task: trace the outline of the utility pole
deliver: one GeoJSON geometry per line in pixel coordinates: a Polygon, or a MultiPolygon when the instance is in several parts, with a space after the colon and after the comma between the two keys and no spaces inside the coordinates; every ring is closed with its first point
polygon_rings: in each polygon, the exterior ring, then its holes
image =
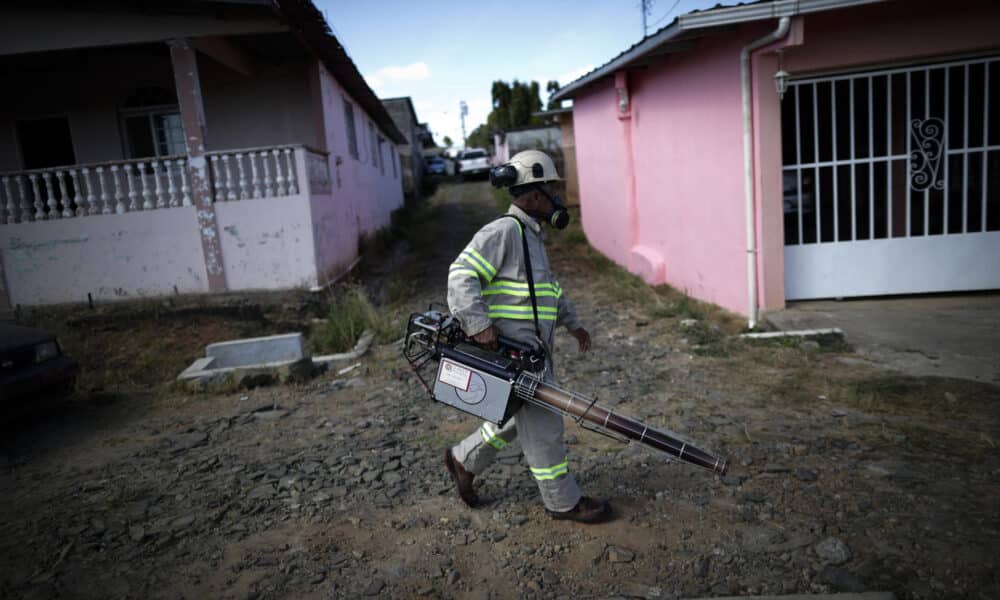
{"type": "Polygon", "coordinates": [[[647,34],[647,15],[651,14],[653,0],[640,0],[641,5],[642,27],[642,38],[645,38],[647,34]]]}
{"type": "Polygon", "coordinates": [[[468,109],[467,104],[463,99],[460,103],[460,112],[462,135],[462,144],[464,149],[467,143],[466,135],[465,118],[468,113],[468,109]]]}

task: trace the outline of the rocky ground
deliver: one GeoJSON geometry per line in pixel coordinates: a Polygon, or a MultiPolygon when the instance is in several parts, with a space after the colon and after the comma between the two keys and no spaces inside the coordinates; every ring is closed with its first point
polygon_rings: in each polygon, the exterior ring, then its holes
{"type": "MultiPolygon", "coordinates": [[[[1000,598],[1000,460],[1000,389],[989,384],[888,373],[854,355],[840,342],[754,345],[734,339],[734,320],[673,295],[650,296],[590,254],[571,233],[563,242],[553,237],[552,263],[595,338],[594,351],[580,356],[568,335],[558,339],[561,383],[656,426],[668,428],[731,459],[730,473],[723,477],[567,425],[571,468],[588,494],[611,498],[616,519],[590,527],[549,520],[517,448],[504,451],[495,469],[477,480],[485,506],[471,511],[457,501],[441,463],[441,452],[478,425],[472,418],[427,400],[392,344],[377,346],[350,371],[336,369],[304,384],[272,386],[219,394],[192,394],[175,387],[82,389],[67,405],[14,427],[6,436],[0,484],[0,596],[18,598],[359,598],[579,598],[600,597],[676,598],[764,593],[887,590],[902,598],[1000,598]]],[[[390,266],[371,270],[368,285],[377,290],[395,277],[409,277],[413,310],[441,297],[446,266],[479,224],[497,210],[485,184],[444,186],[432,200],[424,230],[390,266]]]]}

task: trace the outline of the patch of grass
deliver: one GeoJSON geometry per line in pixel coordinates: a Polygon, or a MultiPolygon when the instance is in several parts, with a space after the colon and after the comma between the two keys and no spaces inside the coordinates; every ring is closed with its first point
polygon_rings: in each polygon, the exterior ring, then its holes
{"type": "MultiPolygon", "coordinates": [[[[693,300],[688,294],[684,293],[672,300],[665,301],[651,310],[650,315],[655,318],[674,318],[687,319],[691,318],[701,320],[706,317],[705,311],[701,308],[700,303],[693,300]]],[[[676,294],[675,290],[664,285],[654,287],[657,294],[668,297],[676,294]]]]}
{"type": "Polygon", "coordinates": [[[396,333],[394,321],[388,311],[381,311],[374,306],[363,287],[355,284],[347,284],[330,289],[330,306],[326,322],[317,327],[312,333],[310,341],[313,350],[320,353],[335,353],[348,351],[352,349],[363,332],[368,329],[374,332],[376,340],[380,342],[390,341],[396,333]]]}
{"type": "Polygon", "coordinates": [[[387,281],[386,286],[386,290],[387,302],[391,305],[402,303],[408,301],[417,294],[419,287],[417,280],[410,271],[398,274],[387,281]]]}
{"type": "Polygon", "coordinates": [[[728,337],[717,325],[700,320],[692,325],[684,327],[683,331],[693,345],[692,352],[697,355],[704,356],[729,356],[733,346],[736,342],[728,337]]]}
{"type": "Polygon", "coordinates": [[[967,380],[938,377],[910,377],[899,375],[884,375],[848,382],[837,391],[837,400],[868,412],[946,417],[974,417],[978,419],[990,418],[995,421],[1000,420],[1000,388],[993,385],[967,380]]]}

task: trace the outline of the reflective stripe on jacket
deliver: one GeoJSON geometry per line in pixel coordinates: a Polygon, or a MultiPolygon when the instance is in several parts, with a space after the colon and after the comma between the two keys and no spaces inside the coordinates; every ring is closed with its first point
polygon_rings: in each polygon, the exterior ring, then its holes
{"type": "MultiPolygon", "coordinates": [[[[510,218],[499,218],[487,224],[479,231],[451,265],[449,273],[447,298],[450,312],[457,318],[468,335],[476,335],[493,323],[502,335],[524,342],[533,342],[535,336],[534,321],[521,239],[522,231],[518,222],[510,218]]],[[[517,217],[524,224],[533,271],[539,323],[542,339],[549,349],[553,347],[555,325],[565,325],[570,331],[581,327],[576,313],[551,271],[544,245],[544,237],[539,224],[518,207],[512,205],[507,213],[517,217]]]]}

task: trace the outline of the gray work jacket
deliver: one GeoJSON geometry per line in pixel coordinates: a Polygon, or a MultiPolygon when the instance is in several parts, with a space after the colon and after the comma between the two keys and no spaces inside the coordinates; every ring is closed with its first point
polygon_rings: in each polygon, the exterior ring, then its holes
{"type": "Polygon", "coordinates": [[[512,204],[507,213],[517,217],[525,226],[523,232],[515,219],[499,218],[481,228],[449,268],[447,299],[450,311],[460,322],[464,331],[471,336],[479,333],[493,323],[502,335],[525,343],[535,343],[535,329],[526,271],[521,235],[526,235],[532,264],[541,338],[548,352],[553,348],[555,325],[564,325],[570,332],[581,326],[575,311],[551,271],[541,227],[536,220],[512,204]]]}

